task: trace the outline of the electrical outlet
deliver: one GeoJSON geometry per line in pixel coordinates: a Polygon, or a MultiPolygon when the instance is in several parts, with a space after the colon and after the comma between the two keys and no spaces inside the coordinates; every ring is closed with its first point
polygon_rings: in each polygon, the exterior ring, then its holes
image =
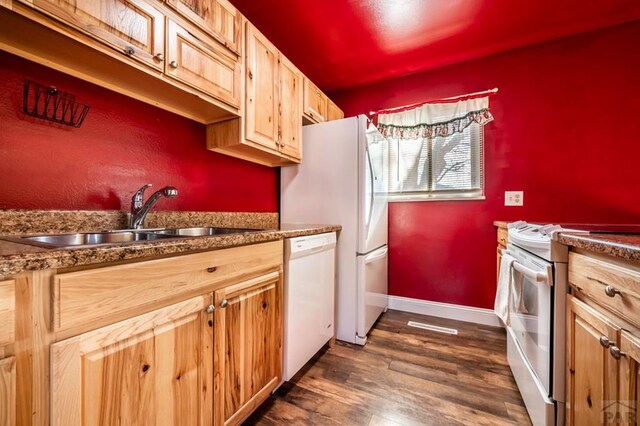
{"type": "Polygon", "coordinates": [[[505,206],[523,206],[523,191],[505,191],[505,206]]]}

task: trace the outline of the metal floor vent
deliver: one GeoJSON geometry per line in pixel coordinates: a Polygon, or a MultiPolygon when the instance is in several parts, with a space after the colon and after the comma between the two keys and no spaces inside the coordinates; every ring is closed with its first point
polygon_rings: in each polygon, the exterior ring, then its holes
{"type": "Polygon", "coordinates": [[[451,335],[457,335],[459,330],[455,329],[442,327],[413,321],[409,321],[407,324],[408,326],[423,329],[451,335]]]}

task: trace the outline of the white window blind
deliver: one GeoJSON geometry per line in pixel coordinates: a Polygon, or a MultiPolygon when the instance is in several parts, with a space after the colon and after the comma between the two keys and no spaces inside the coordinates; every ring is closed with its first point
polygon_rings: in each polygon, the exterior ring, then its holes
{"type": "Polygon", "coordinates": [[[483,193],[483,133],[482,126],[474,123],[470,125],[461,132],[456,132],[448,136],[429,138],[418,137],[412,139],[388,137],[388,147],[385,162],[390,184],[389,192],[390,200],[441,198],[458,198],[481,197],[483,193]]]}

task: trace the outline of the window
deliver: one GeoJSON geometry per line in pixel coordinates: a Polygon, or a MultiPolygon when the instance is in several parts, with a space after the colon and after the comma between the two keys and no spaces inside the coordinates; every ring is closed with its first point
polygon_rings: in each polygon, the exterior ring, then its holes
{"type": "Polygon", "coordinates": [[[461,132],[457,132],[445,137],[404,139],[388,137],[387,151],[384,163],[388,165],[389,197],[391,201],[398,200],[440,198],[478,198],[483,196],[482,145],[483,133],[481,125],[473,123],[461,132]]]}
{"type": "Polygon", "coordinates": [[[389,200],[468,199],[483,198],[483,126],[493,120],[489,107],[488,96],[498,90],[497,89],[443,100],[426,102],[377,112],[378,121],[377,126],[386,140],[383,162],[388,183],[389,200]]]}

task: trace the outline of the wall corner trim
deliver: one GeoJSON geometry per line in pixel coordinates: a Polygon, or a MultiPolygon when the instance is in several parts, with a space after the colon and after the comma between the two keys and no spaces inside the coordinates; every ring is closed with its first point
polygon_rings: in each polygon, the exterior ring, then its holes
{"type": "Polygon", "coordinates": [[[424,300],[390,295],[388,299],[388,308],[390,309],[413,313],[461,321],[474,323],[491,326],[502,327],[502,324],[495,314],[493,310],[488,309],[471,307],[424,300]]]}

